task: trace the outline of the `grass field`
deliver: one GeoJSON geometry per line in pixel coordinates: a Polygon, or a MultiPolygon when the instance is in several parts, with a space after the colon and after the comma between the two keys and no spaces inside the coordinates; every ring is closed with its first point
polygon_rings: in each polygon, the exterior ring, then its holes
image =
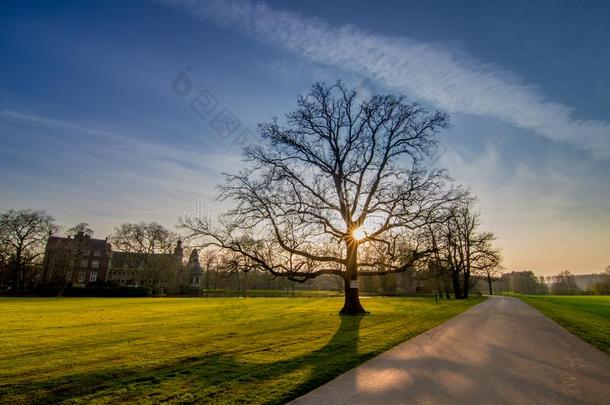
{"type": "Polygon", "coordinates": [[[363,298],[364,306],[372,313],[362,317],[341,317],[336,314],[342,303],[342,298],[245,298],[177,299],[125,298],[110,299],[82,298],[0,298],[0,402],[7,403],[117,403],[121,402],[154,403],[163,402],[280,403],[305,393],[337,375],[407,339],[435,326],[481,301],[477,298],[466,301],[439,301],[438,305],[430,298],[378,298],[363,298]]]}
{"type": "Polygon", "coordinates": [[[519,297],[570,331],[596,347],[610,354],[610,296],[521,296],[519,297]]]}

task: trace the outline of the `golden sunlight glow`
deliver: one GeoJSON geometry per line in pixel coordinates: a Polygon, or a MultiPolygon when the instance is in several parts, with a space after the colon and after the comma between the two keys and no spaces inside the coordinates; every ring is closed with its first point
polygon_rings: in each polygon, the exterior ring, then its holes
{"type": "Polygon", "coordinates": [[[352,236],[358,241],[362,240],[363,239],[367,236],[362,227],[359,227],[352,232],[352,236]]]}

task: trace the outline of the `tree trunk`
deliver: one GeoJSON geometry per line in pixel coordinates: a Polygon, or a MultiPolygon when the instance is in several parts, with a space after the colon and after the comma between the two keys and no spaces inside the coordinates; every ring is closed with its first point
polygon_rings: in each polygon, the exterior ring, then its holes
{"type": "Polygon", "coordinates": [[[11,270],[11,274],[10,278],[11,278],[10,284],[13,291],[17,291],[18,289],[18,266],[15,259],[13,257],[12,260],[10,264],[11,270]]]}
{"type": "Polygon", "coordinates": [[[208,297],[209,289],[209,283],[210,271],[210,267],[209,263],[206,267],[205,280],[204,285],[205,291],[204,296],[207,297],[208,297]]]}
{"type": "Polygon", "coordinates": [[[470,279],[470,275],[469,271],[466,271],[464,274],[464,286],[462,294],[462,298],[466,299],[469,295],[469,291],[470,285],[469,286],[470,279]]]}
{"type": "Polygon", "coordinates": [[[443,292],[442,292],[440,279],[441,278],[437,277],[436,282],[436,291],[438,291],[438,294],[441,299],[443,298],[443,292]]]}
{"type": "Polygon", "coordinates": [[[345,298],[344,305],[339,314],[348,315],[354,315],[366,313],[359,300],[358,275],[357,251],[358,247],[357,241],[351,240],[346,241],[347,247],[347,260],[346,271],[344,279],[345,298]],[[352,288],[352,283],[353,285],[356,288],[352,288]]]}
{"type": "Polygon", "coordinates": [[[444,284],[446,297],[448,299],[452,298],[450,296],[450,294],[449,289],[446,283],[444,284]]]}
{"type": "Polygon", "coordinates": [[[357,282],[357,278],[349,279],[346,276],[345,283],[345,298],[344,305],[339,314],[346,315],[355,315],[362,314],[366,313],[360,302],[359,297],[359,288],[351,288],[351,284],[352,280],[357,282]]]}
{"type": "Polygon", "coordinates": [[[463,298],[460,283],[459,277],[459,273],[454,271],[453,273],[452,271],[452,279],[455,299],[459,299],[463,298]]]}
{"type": "Polygon", "coordinates": [[[488,279],[489,293],[491,295],[493,295],[492,286],[492,280],[490,276],[488,274],[487,281],[488,279]]]}

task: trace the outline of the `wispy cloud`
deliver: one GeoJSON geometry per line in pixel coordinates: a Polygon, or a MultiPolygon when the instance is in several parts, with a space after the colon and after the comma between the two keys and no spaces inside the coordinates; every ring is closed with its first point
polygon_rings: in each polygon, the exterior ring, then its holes
{"type": "Polygon", "coordinates": [[[154,160],[158,165],[161,161],[172,162],[183,167],[187,167],[196,172],[207,172],[211,171],[216,173],[232,171],[240,161],[240,154],[209,154],[173,147],[163,144],[147,141],[112,130],[107,130],[85,125],[77,122],[24,113],[15,110],[1,109],[0,116],[41,126],[58,128],[63,130],[64,136],[78,134],[81,140],[85,136],[103,143],[101,146],[107,151],[112,153],[119,152],[126,154],[130,154],[133,160],[136,156],[154,160]]]}
{"type": "Polygon", "coordinates": [[[370,33],[352,26],[335,27],[315,18],[304,17],[292,12],[275,9],[263,3],[255,3],[242,0],[227,1],[213,0],[159,0],[164,4],[187,13],[193,17],[238,29],[262,42],[287,50],[316,62],[345,68],[377,80],[387,86],[431,103],[450,112],[490,116],[531,131],[552,140],[566,142],[591,153],[598,158],[610,159],[610,124],[603,121],[577,119],[571,107],[549,100],[536,86],[528,84],[513,74],[491,64],[486,64],[443,45],[421,42],[410,39],[370,33]]]}
{"type": "Polygon", "coordinates": [[[4,109],[0,111],[0,129],[5,137],[0,157],[10,156],[10,164],[0,164],[2,169],[0,205],[4,209],[35,204],[34,208],[44,208],[66,223],[85,221],[90,222],[101,233],[109,233],[120,221],[155,220],[172,227],[179,215],[197,208],[200,200],[205,202],[205,210],[217,210],[215,186],[221,181],[220,172],[233,170],[240,165],[240,154],[214,154],[170,146],[138,138],[119,130],[109,130],[78,122],[4,109]]]}

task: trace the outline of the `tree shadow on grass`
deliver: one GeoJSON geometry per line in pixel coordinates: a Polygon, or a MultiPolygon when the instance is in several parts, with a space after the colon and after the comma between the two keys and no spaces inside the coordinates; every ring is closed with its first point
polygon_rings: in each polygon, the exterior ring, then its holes
{"type": "Polygon", "coordinates": [[[377,353],[361,354],[358,353],[358,347],[361,321],[368,315],[340,315],[341,321],[340,326],[325,346],[320,349],[305,356],[303,359],[306,363],[313,363],[313,368],[308,379],[294,389],[289,392],[282,398],[284,401],[292,399],[304,394],[321,385],[331,380],[340,374],[351,369],[365,360],[374,356],[377,353]]]}
{"type": "Polygon", "coordinates": [[[250,402],[283,403],[302,395],[361,363],[377,353],[358,354],[358,345],[360,326],[365,315],[357,316],[341,316],[340,325],[328,342],[319,349],[300,356],[264,364],[244,361],[234,356],[218,353],[186,358],[158,368],[148,369],[133,367],[97,372],[75,373],[56,378],[23,385],[0,384],[0,393],[19,402],[32,403],[57,403],[68,401],[108,400],[112,402],[161,402],[174,400],[181,402],[215,402],[226,398],[236,402],[250,402]],[[275,394],[261,393],[261,398],[256,398],[256,386],[270,382],[286,374],[301,371],[308,373],[308,378],[291,389],[285,387],[275,388],[275,394]]]}

